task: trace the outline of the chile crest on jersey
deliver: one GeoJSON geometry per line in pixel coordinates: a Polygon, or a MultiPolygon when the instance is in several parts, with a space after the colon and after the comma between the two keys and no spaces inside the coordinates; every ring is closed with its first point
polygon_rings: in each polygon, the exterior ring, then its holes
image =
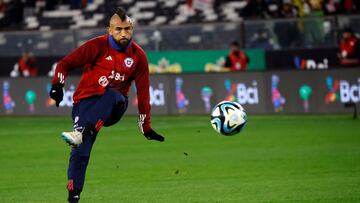
{"type": "Polygon", "coordinates": [[[124,63],[125,67],[130,68],[131,68],[134,63],[134,60],[132,58],[128,57],[124,59],[124,63]]]}

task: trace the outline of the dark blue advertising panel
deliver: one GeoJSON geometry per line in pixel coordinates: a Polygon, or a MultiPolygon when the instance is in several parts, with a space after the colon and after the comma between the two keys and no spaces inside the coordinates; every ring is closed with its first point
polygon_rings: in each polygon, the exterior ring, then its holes
{"type": "Polygon", "coordinates": [[[265,102],[264,98],[265,94],[265,88],[260,88],[264,86],[263,81],[263,74],[259,73],[248,73],[244,74],[224,73],[220,74],[216,73],[210,74],[198,74],[178,75],[174,75],[170,77],[172,91],[170,94],[171,103],[170,114],[202,114],[209,113],[214,105],[221,101],[226,100],[236,101],[242,104],[248,111],[260,113],[265,111],[265,102]]]}
{"type": "MultiPolygon", "coordinates": [[[[51,77],[42,77],[40,78],[2,78],[0,79],[2,94],[2,104],[0,108],[0,115],[67,115],[71,116],[71,110],[73,103],[73,95],[80,78],[78,77],[68,77],[64,89],[64,96],[59,108],[55,107],[55,102],[48,96],[51,86],[51,77]]],[[[152,107],[152,112],[159,114],[168,114],[169,111],[168,106],[168,98],[167,94],[169,91],[168,77],[164,75],[160,75],[155,77],[151,77],[151,85],[149,90],[151,97],[150,103],[152,107]]],[[[134,86],[133,84],[129,92],[129,106],[127,114],[137,114],[137,101],[135,84],[134,86]]]]}
{"type": "Polygon", "coordinates": [[[57,114],[66,115],[71,115],[71,109],[73,101],[72,97],[76,87],[79,78],[69,77],[67,80],[67,84],[64,88],[64,96],[63,100],[60,104],[59,108],[55,108],[55,102],[47,95],[51,88],[51,78],[40,77],[42,78],[22,78],[8,79],[2,78],[0,79],[2,95],[2,104],[0,110],[1,114],[12,115],[59,115],[57,114]]]}
{"type": "Polygon", "coordinates": [[[339,65],[337,54],[338,50],[337,48],[327,48],[325,49],[307,49],[285,50],[281,50],[269,51],[271,50],[265,52],[265,57],[266,69],[271,70],[290,70],[288,69],[297,70],[323,70],[335,68],[339,65]]]}
{"type": "Polygon", "coordinates": [[[321,90],[318,96],[322,101],[321,105],[318,108],[317,112],[329,112],[327,111],[336,112],[342,112],[344,108],[344,104],[349,102],[354,103],[360,103],[360,69],[353,69],[355,70],[330,71],[323,74],[319,75],[319,88],[321,90]]]}
{"type": "MultiPolygon", "coordinates": [[[[227,73],[170,74],[166,75],[151,75],[150,101],[153,115],[177,115],[186,114],[195,115],[199,114],[208,115],[213,107],[219,102],[225,100],[238,102],[243,105],[247,112],[251,114],[278,114],[295,113],[299,114],[314,113],[343,113],[352,111],[344,107],[344,104],[350,102],[359,104],[360,100],[360,69],[339,69],[320,71],[283,71],[227,73]]],[[[47,96],[51,86],[49,77],[41,77],[37,78],[0,78],[2,97],[0,108],[0,115],[71,115],[72,97],[80,77],[69,77],[64,88],[64,99],[60,104],[59,108],[55,108],[55,102],[47,96]]],[[[136,91],[134,84],[129,91],[129,107],[127,114],[135,115],[138,113],[136,91]]]]}
{"type": "Polygon", "coordinates": [[[270,102],[271,106],[267,109],[271,109],[270,113],[337,113],[350,111],[344,107],[344,104],[349,102],[356,103],[360,103],[360,69],[343,70],[314,71],[300,72],[270,72],[266,74],[266,84],[271,85],[271,91],[268,87],[267,98],[271,98],[270,102]]]}
{"type": "Polygon", "coordinates": [[[289,72],[268,72],[266,75],[265,83],[267,87],[266,95],[267,105],[267,109],[269,113],[299,113],[316,112],[318,109],[319,103],[319,98],[313,95],[320,92],[321,90],[319,87],[317,76],[320,71],[308,71],[306,72],[298,72],[294,74],[289,74],[289,72]]]}

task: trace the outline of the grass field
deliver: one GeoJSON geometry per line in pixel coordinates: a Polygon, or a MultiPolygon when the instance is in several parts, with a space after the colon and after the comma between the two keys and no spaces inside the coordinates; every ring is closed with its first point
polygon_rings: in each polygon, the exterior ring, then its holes
{"type": "MultiPolygon", "coordinates": [[[[153,117],[153,128],[166,136],[166,141],[162,143],[148,141],[138,133],[136,117],[126,117],[116,126],[102,129],[95,144],[87,173],[87,178],[81,200],[86,203],[133,202],[253,202],[360,202],[360,120],[353,120],[348,116],[250,116],[248,124],[241,134],[231,137],[218,136],[210,126],[208,117],[200,116],[153,117]]],[[[60,138],[60,131],[70,130],[72,125],[69,117],[0,117],[0,203],[55,202],[66,202],[66,170],[70,149],[60,138]]]]}

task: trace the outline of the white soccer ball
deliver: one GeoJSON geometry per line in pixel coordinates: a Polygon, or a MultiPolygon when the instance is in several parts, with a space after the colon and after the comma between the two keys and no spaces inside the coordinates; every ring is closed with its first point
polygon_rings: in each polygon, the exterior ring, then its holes
{"type": "Polygon", "coordinates": [[[211,124],[214,129],[219,133],[223,135],[229,136],[234,135],[240,132],[243,128],[247,122],[247,115],[244,109],[239,103],[230,101],[223,101],[219,103],[213,108],[211,115],[211,124]]]}

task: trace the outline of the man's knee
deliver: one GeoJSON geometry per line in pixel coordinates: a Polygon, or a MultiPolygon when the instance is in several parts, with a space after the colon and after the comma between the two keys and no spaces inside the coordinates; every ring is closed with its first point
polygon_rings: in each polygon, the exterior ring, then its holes
{"type": "Polygon", "coordinates": [[[127,99],[123,96],[124,99],[120,100],[117,104],[113,109],[109,118],[104,122],[103,126],[107,127],[116,124],[121,118],[125,112],[127,108],[127,99]]]}

